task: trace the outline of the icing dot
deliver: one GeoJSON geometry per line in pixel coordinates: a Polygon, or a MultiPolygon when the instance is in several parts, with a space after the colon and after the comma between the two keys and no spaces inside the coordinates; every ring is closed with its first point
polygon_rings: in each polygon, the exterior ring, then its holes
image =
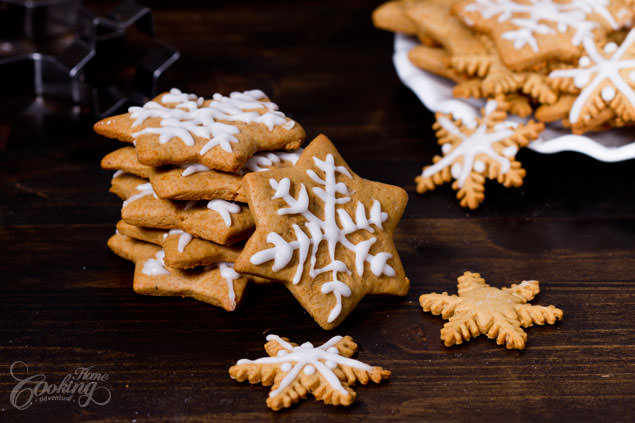
{"type": "Polygon", "coordinates": [[[283,363],[280,367],[280,369],[284,372],[289,372],[291,370],[292,366],[290,363],[283,363]]]}
{"type": "Polygon", "coordinates": [[[325,365],[330,369],[335,369],[333,368],[337,367],[337,363],[335,361],[331,360],[327,360],[326,362],[325,360],[325,365]]]}
{"type": "Polygon", "coordinates": [[[579,74],[574,78],[574,83],[576,87],[581,88],[582,88],[587,85],[588,81],[589,83],[590,76],[588,72],[584,72],[579,74]]]}
{"type": "Polygon", "coordinates": [[[301,345],[301,348],[306,349],[313,349],[313,347],[312,343],[308,342],[306,342],[301,345]]]}
{"type": "Polygon", "coordinates": [[[507,147],[502,151],[503,155],[507,157],[511,157],[515,155],[519,149],[514,145],[507,147]]]}
{"type": "Polygon", "coordinates": [[[485,170],[485,163],[479,160],[476,160],[474,164],[474,170],[476,170],[478,172],[484,172],[485,170]]]}
{"type": "Polygon", "coordinates": [[[327,349],[327,353],[328,352],[332,354],[339,354],[339,352],[337,348],[335,347],[331,347],[327,349]]]}
{"type": "Polygon", "coordinates": [[[579,59],[579,66],[582,67],[586,67],[590,65],[591,63],[591,61],[589,57],[588,56],[584,56],[579,59]]]}
{"type": "Polygon", "coordinates": [[[304,374],[309,375],[311,375],[315,373],[315,368],[311,365],[306,365],[303,370],[304,374]]]}
{"type": "Polygon", "coordinates": [[[616,93],[614,88],[611,85],[604,87],[601,92],[602,99],[608,102],[609,101],[613,100],[613,97],[614,99],[616,93]]]}
{"type": "Polygon", "coordinates": [[[618,47],[616,43],[614,42],[608,42],[604,47],[604,52],[606,53],[610,53],[614,52],[617,48],[618,47]]]}
{"type": "Polygon", "coordinates": [[[442,145],[441,149],[444,154],[447,154],[451,149],[452,148],[450,143],[447,143],[442,145]]]}
{"type": "Polygon", "coordinates": [[[461,168],[461,164],[459,163],[454,163],[451,168],[451,174],[453,178],[458,179],[460,176],[461,168]]]}
{"type": "Polygon", "coordinates": [[[281,357],[287,355],[287,351],[282,349],[278,351],[276,355],[279,357],[281,357]]]}
{"type": "Polygon", "coordinates": [[[635,82],[635,71],[631,71],[629,74],[629,79],[633,82],[635,82]]]}

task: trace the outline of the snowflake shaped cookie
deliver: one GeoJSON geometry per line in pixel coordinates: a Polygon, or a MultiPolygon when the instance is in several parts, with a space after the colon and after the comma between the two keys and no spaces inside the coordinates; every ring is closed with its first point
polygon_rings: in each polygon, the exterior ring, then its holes
{"type": "Polygon", "coordinates": [[[608,31],[618,29],[628,23],[634,12],[622,0],[470,0],[458,5],[454,8],[465,23],[490,34],[494,40],[505,64],[514,70],[525,69],[553,59],[568,61],[578,58],[583,38],[602,36],[608,31]]]}
{"type": "Polygon", "coordinates": [[[401,188],[362,179],[351,171],[328,138],[321,134],[306,148],[295,166],[258,173],[251,173],[245,176],[246,195],[256,223],[256,229],[236,262],[236,269],[240,272],[250,273],[283,282],[319,325],[326,329],[334,328],[348,315],[366,293],[406,295],[409,285],[392,239],[392,234],[404,210],[407,200],[407,193],[401,188]]]}
{"type": "Polygon", "coordinates": [[[433,189],[437,186],[454,179],[453,189],[458,190],[457,197],[460,201],[461,206],[476,209],[484,199],[484,178],[495,179],[506,187],[521,185],[525,172],[520,163],[514,159],[519,149],[538,137],[545,125],[531,121],[526,124],[520,124],[506,120],[507,103],[500,100],[490,100],[482,111],[483,117],[466,123],[453,119],[451,115],[437,113],[434,127],[439,143],[442,147],[443,156],[435,156],[433,160],[434,164],[424,167],[421,175],[416,178],[417,192],[422,193],[433,189]]]}
{"type": "Polygon", "coordinates": [[[420,295],[420,304],[424,311],[441,316],[448,321],[441,330],[441,338],[447,347],[461,343],[484,333],[489,339],[496,339],[496,343],[500,345],[504,344],[508,349],[523,349],[528,335],[521,329],[535,325],[553,324],[563,318],[563,311],[551,305],[546,307],[528,304],[540,291],[538,281],[526,281],[500,289],[489,286],[478,273],[466,272],[458,279],[458,295],[439,294],[433,293],[420,295]]]}
{"type": "Polygon", "coordinates": [[[128,113],[104,119],[95,124],[94,129],[99,134],[135,144],[139,161],[143,164],[153,166],[200,163],[210,169],[232,172],[240,170],[257,151],[284,149],[291,150],[299,147],[305,136],[302,127],[279,111],[277,105],[269,100],[261,90],[234,92],[227,97],[217,93],[209,100],[196,95],[183,93],[177,89],[172,89],[140,107],[131,107],[128,113]]]}
{"type": "Polygon", "coordinates": [[[230,376],[240,382],[247,380],[252,384],[261,383],[265,386],[274,385],[265,404],[274,411],[289,407],[311,393],[317,399],[327,404],[348,406],[355,400],[356,394],[350,386],[357,382],[366,384],[370,381],[377,383],[389,378],[391,372],[380,367],[372,366],[351,358],[356,351],[357,345],[350,336],[335,336],[325,343],[317,347],[308,342],[298,345],[271,333],[266,339],[265,349],[269,356],[254,360],[242,359],[229,369],[230,376]]]}
{"type": "Polygon", "coordinates": [[[614,111],[616,116],[625,121],[635,120],[635,29],[630,31],[620,46],[613,42],[606,43],[600,50],[592,39],[586,38],[583,42],[586,55],[580,58],[578,68],[556,70],[550,73],[549,77],[551,82],[561,88],[566,88],[577,93],[577,97],[571,107],[568,118],[574,130],[579,127],[583,127],[605,108],[609,107],[614,111]]]}

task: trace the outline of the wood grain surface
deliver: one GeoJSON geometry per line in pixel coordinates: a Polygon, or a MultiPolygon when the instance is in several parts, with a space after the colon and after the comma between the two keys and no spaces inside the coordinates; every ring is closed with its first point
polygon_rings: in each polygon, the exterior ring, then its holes
{"type": "Polygon", "coordinates": [[[310,137],[327,133],[354,170],[363,177],[406,187],[411,198],[395,237],[411,285],[407,298],[367,296],[341,326],[331,333],[321,330],[282,286],[250,286],[242,307],[232,314],[188,299],[143,297],[131,291],[133,265],[111,254],[105,244],[119,217],[121,202],[107,191],[111,174],[99,169],[99,159],[119,144],[91,133],[92,117],[61,114],[37,116],[22,113],[27,103],[16,97],[3,99],[0,138],[0,422],[258,422],[262,421],[431,422],[630,422],[635,420],[635,162],[605,164],[575,153],[541,155],[524,149],[518,155],[528,173],[522,189],[504,189],[494,183],[487,184],[485,203],[473,213],[460,208],[449,185],[423,195],[415,194],[413,178],[438,150],[431,127],[433,117],[399,81],[391,65],[392,35],[372,28],[369,13],[380,1],[339,0],[335,1],[152,2],[159,37],[180,50],[183,57],[160,80],[161,88],[177,87],[202,94],[260,88],[305,127],[310,137]],[[358,399],[350,408],[329,407],[310,399],[277,414],[264,406],[269,389],[259,385],[240,384],[230,379],[226,370],[238,359],[262,357],[265,334],[270,333],[319,344],[335,334],[349,334],[360,344],[357,359],[389,368],[394,373],[387,383],[357,387],[358,399]],[[417,299],[424,292],[456,291],[456,278],[466,270],[479,271],[494,286],[538,278],[542,291],[533,303],[562,307],[565,320],[553,326],[529,328],[526,350],[508,351],[482,336],[458,347],[444,348],[438,336],[444,320],[421,311],[417,299]],[[108,405],[80,407],[75,400],[37,403],[19,412],[8,401],[16,382],[8,369],[17,360],[28,364],[30,374],[43,374],[51,384],[82,366],[107,375],[112,398],[108,405]]]}

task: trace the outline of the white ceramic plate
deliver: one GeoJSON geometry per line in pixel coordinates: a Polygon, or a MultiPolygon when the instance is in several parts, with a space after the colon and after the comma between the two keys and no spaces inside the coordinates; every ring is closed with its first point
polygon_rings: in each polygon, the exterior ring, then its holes
{"type": "MultiPolygon", "coordinates": [[[[402,82],[411,89],[428,109],[435,112],[453,113],[455,117],[465,120],[471,120],[478,116],[480,108],[484,105],[484,100],[473,100],[459,99],[452,96],[453,82],[415,67],[408,59],[408,51],[419,43],[415,39],[399,34],[395,35],[393,62],[398,75],[402,82]]],[[[530,143],[528,148],[539,153],[548,154],[566,151],[572,151],[582,153],[601,161],[608,162],[616,162],[635,158],[635,130],[631,128],[624,128],[595,133],[590,137],[571,134],[569,130],[550,123],[543,132],[539,139],[530,143]]],[[[511,118],[517,120],[524,120],[520,118],[511,118]]]]}

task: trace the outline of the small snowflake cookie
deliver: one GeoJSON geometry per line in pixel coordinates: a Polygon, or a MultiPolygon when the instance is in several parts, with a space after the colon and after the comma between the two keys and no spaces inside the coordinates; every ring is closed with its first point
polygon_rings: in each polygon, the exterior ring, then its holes
{"type": "Polygon", "coordinates": [[[350,336],[335,336],[322,345],[315,347],[309,342],[298,345],[271,333],[266,339],[265,349],[269,356],[254,360],[242,359],[229,369],[230,376],[240,382],[247,380],[252,384],[261,383],[265,386],[273,385],[266,402],[267,406],[275,411],[289,407],[310,393],[317,399],[327,404],[348,406],[355,400],[356,394],[350,387],[357,382],[365,385],[370,381],[377,383],[389,378],[391,372],[380,367],[372,366],[351,358],[356,353],[357,345],[350,336]]]}
{"type": "Polygon", "coordinates": [[[521,185],[525,172],[520,163],[514,159],[519,148],[525,146],[531,141],[537,139],[545,124],[530,121],[524,125],[506,120],[507,103],[499,99],[488,101],[482,112],[482,117],[470,122],[462,122],[447,114],[437,113],[434,128],[444,156],[435,156],[433,160],[434,164],[424,167],[421,175],[416,178],[417,192],[422,193],[432,190],[437,186],[454,179],[453,189],[458,190],[457,197],[460,201],[461,206],[476,209],[484,199],[484,188],[485,178],[495,179],[506,187],[521,185]]]}
{"type": "Polygon", "coordinates": [[[557,69],[549,74],[549,82],[559,89],[574,94],[568,98],[572,101],[562,101],[560,107],[564,113],[574,133],[582,133],[587,130],[602,126],[609,120],[616,120],[621,123],[635,123],[635,28],[628,33],[623,42],[619,46],[614,42],[609,42],[601,46],[588,37],[583,40],[585,55],[580,58],[576,68],[557,69]]]}
{"type": "Polygon", "coordinates": [[[478,273],[466,272],[458,280],[458,295],[449,295],[445,292],[441,294],[433,293],[420,295],[420,304],[425,312],[430,312],[435,315],[441,315],[443,319],[449,320],[441,330],[441,338],[447,347],[467,341],[481,334],[485,334],[489,339],[496,339],[496,343],[510,349],[524,349],[528,335],[521,329],[535,325],[553,324],[563,318],[563,311],[551,305],[541,306],[528,304],[540,291],[538,281],[524,281],[519,284],[513,284],[508,288],[497,288],[489,286],[478,273]]]}
{"type": "Polygon", "coordinates": [[[353,173],[327,137],[320,135],[304,150],[295,166],[247,174],[244,179],[245,191],[257,227],[236,262],[236,270],[283,282],[301,304],[323,329],[331,329],[341,323],[365,294],[382,294],[405,295],[410,285],[391,237],[404,211],[407,201],[407,193],[401,188],[363,179],[353,173]]]}

